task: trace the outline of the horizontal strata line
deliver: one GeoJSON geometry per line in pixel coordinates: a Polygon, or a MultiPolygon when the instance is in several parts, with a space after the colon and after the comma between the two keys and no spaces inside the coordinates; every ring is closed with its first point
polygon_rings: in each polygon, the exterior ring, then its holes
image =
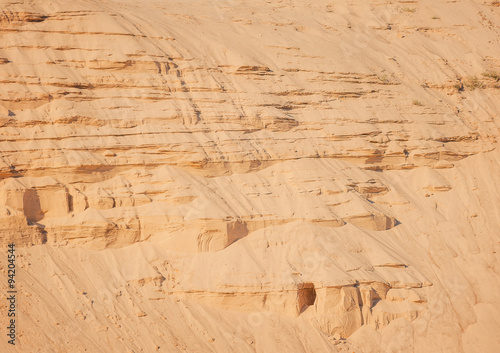
{"type": "Polygon", "coordinates": [[[1,48],[6,49],[43,49],[64,50],[76,50],[93,51],[97,51],[101,52],[104,50],[100,49],[80,48],[73,47],[55,46],[38,46],[20,45],[16,46],[12,45],[13,46],[5,46],[1,48]]]}
{"type": "MultiPolygon", "coordinates": [[[[271,288],[267,289],[264,287],[248,287],[247,285],[248,291],[232,291],[228,289],[219,291],[209,291],[202,289],[170,290],[166,289],[164,294],[199,294],[232,295],[236,294],[240,295],[251,294],[258,294],[275,293],[280,294],[284,292],[296,292],[300,288],[289,288],[275,289],[271,288]]],[[[395,286],[391,286],[390,281],[385,282],[379,281],[361,281],[355,280],[351,283],[337,284],[327,285],[323,284],[318,286],[314,285],[314,290],[325,289],[340,289],[346,287],[357,287],[361,285],[368,285],[378,283],[385,285],[390,289],[398,289],[402,287],[409,288],[420,288],[429,287],[433,285],[432,283],[426,283],[422,282],[418,283],[405,283],[395,286]]],[[[298,286],[312,282],[303,282],[295,284],[298,286]]],[[[234,286],[235,289],[240,288],[245,286],[234,286]]],[[[228,286],[225,288],[229,288],[232,286],[228,286]]]]}
{"type": "MultiPolygon", "coordinates": [[[[95,138],[122,137],[156,135],[160,136],[164,135],[179,134],[213,133],[213,130],[200,130],[196,131],[181,131],[161,132],[127,133],[121,133],[102,135],[81,135],[58,137],[24,138],[0,139],[0,143],[5,142],[23,142],[46,141],[59,141],[73,139],[79,139],[86,140],[95,138]]],[[[243,137],[239,138],[235,137],[233,138],[220,140],[222,143],[227,142],[235,142],[239,141],[243,142],[270,141],[298,141],[309,140],[308,137],[279,138],[273,137],[265,137],[250,141],[243,137]]],[[[357,138],[363,136],[376,136],[380,133],[368,133],[357,135],[326,135],[317,138],[326,142],[339,142],[357,138]]],[[[476,141],[476,138],[469,136],[452,136],[448,137],[442,137],[422,139],[420,141],[434,141],[447,143],[448,142],[476,141]]],[[[237,132],[250,133],[265,130],[265,128],[259,129],[250,127],[247,129],[221,130],[221,132],[237,132]]],[[[181,143],[200,143],[195,141],[191,142],[185,141],[181,143]]],[[[154,147],[154,144],[147,144],[145,145],[154,147]]],[[[287,133],[273,131],[274,134],[279,133],[287,133]]],[[[213,140],[207,143],[214,144],[213,140]]],[[[89,149],[89,147],[85,147],[81,149],[89,149]]],[[[134,147],[141,148],[135,144],[134,147]]],[[[159,148],[164,145],[158,145],[159,148]]],[[[24,151],[32,151],[30,150],[21,150],[24,151]]],[[[71,149],[74,150],[81,150],[79,149],[71,149]]],[[[71,123],[67,125],[73,125],[71,123]]],[[[366,148],[361,150],[367,150],[366,148]]],[[[9,152],[5,150],[3,152],[9,152]]]]}
{"type": "Polygon", "coordinates": [[[15,29],[9,28],[2,28],[0,31],[3,32],[22,32],[45,33],[61,34],[76,35],[101,35],[122,36],[137,37],[144,38],[157,39],[172,40],[176,39],[172,37],[156,37],[139,34],[111,32],[88,32],[66,31],[60,31],[38,30],[15,29]]]}
{"type": "MultiPolygon", "coordinates": [[[[251,162],[259,162],[269,164],[276,163],[280,163],[288,161],[296,161],[306,159],[337,159],[341,160],[350,159],[366,159],[366,156],[361,157],[345,155],[333,155],[321,156],[312,155],[296,157],[271,159],[255,159],[231,161],[225,160],[220,160],[216,161],[210,160],[187,161],[180,163],[177,161],[170,163],[165,161],[159,162],[132,163],[128,164],[90,164],[74,166],[68,165],[57,167],[46,166],[25,168],[16,170],[11,169],[0,171],[1,174],[10,174],[17,177],[22,176],[33,176],[34,172],[56,171],[60,174],[67,170],[72,173],[88,174],[88,172],[104,168],[107,172],[117,169],[125,170],[137,167],[150,167],[154,168],[167,165],[178,167],[190,167],[198,170],[200,166],[207,166],[224,164],[225,165],[233,165],[251,162]]],[[[208,175],[209,178],[228,175],[226,170],[217,175],[208,175]]],[[[474,155],[478,153],[470,153],[459,156],[465,158],[474,155]]],[[[418,164],[413,167],[420,167],[418,164]]],[[[254,170],[259,170],[262,168],[257,168],[254,170]]]]}
{"type": "MultiPolygon", "coordinates": [[[[207,92],[236,94],[239,92],[232,91],[228,91],[221,89],[216,89],[204,87],[196,87],[182,88],[182,82],[180,81],[169,83],[179,84],[178,88],[166,85],[160,86],[125,85],[117,83],[99,84],[84,82],[79,83],[77,82],[41,82],[5,81],[0,81],[0,83],[15,84],[19,84],[29,86],[40,86],[45,87],[49,86],[61,88],[76,89],[79,93],[82,90],[86,90],[90,91],[108,89],[112,88],[117,89],[150,89],[150,94],[159,93],[182,92],[198,92],[203,93],[207,92]]],[[[96,99],[101,98],[136,98],[132,96],[108,96],[104,97],[95,97],[96,99]]],[[[6,99],[0,99],[4,101],[9,101],[6,99]]]]}
{"type": "MultiPolygon", "coordinates": [[[[160,85],[132,85],[122,84],[118,82],[101,83],[83,82],[29,82],[17,80],[1,80],[0,84],[17,84],[27,86],[53,87],[78,90],[69,93],[77,93],[83,90],[94,91],[113,89],[130,90],[138,89],[149,90],[149,94],[162,94],[178,92],[211,93],[241,95],[250,93],[241,91],[229,90],[225,88],[215,88],[199,86],[188,86],[184,87],[182,81],[157,82],[160,85]]],[[[310,91],[298,94],[285,92],[253,92],[252,94],[265,96],[274,95],[281,97],[301,97],[302,101],[289,101],[282,104],[274,103],[263,103],[257,105],[264,107],[274,107],[287,108],[287,104],[298,106],[314,103],[320,104],[325,101],[316,102],[312,96],[327,98],[329,97],[360,98],[364,96],[372,96],[388,94],[377,90],[367,90],[365,91],[310,91]],[[309,96],[311,100],[304,98],[309,96]]],[[[145,98],[141,96],[103,96],[99,97],[91,97],[92,99],[109,98],[145,98]]],[[[63,96],[60,92],[50,92],[47,94],[63,96]]],[[[12,101],[17,98],[0,98],[3,101],[12,101]]],[[[205,98],[207,102],[211,101],[210,98],[205,98]]],[[[211,100],[221,100],[218,97],[211,100]]],[[[246,105],[250,107],[256,105],[246,105]]],[[[201,98],[196,99],[201,101],[201,98]]],[[[173,77],[175,75],[168,75],[173,77]]]]}
{"type": "MultiPolygon", "coordinates": [[[[207,153],[206,148],[214,146],[199,146],[200,150],[196,151],[175,150],[175,146],[172,146],[171,149],[162,151],[151,151],[151,153],[143,153],[143,157],[163,156],[169,160],[169,157],[181,155],[184,156],[194,155],[204,152],[206,157],[202,159],[185,160],[188,164],[225,163],[244,163],[252,161],[267,162],[271,162],[275,159],[253,159],[243,160],[245,159],[232,160],[224,159],[224,154],[217,154],[222,157],[217,161],[209,157],[210,155],[217,156],[216,153],[207,153]]],[[[379,153],[369,153],[354,155],[351,153],[361,151],[346,151],[343,153],[327,154],[323,155],[311,154],[310,155],[286,159],[289,160],[298,160],[304,158],[315,158],[319,159],[323,158],[363,160],[368,159],[380,159],[379,163],[386,158],[401,158],[405,156],[401,155],[394,155],[390,154],[386,155],[383,151],[379,153]]],[[[67,149],[66,152],[79,152],[83,151],[93,153],[111,151],[124,151],[131,152],[154,148],[166,148],[162,145],[157,145],[153,146],[147,146],[137,147],[125,146],[121,148],[111,147],[72,149],[67,149]]],[[[435,156],[439,160],[447,158],[440,158],[448,156],[465,158],[469,156],[477,154],[478,152],[431,151],[427,153],[415,154],[413,157],[417,159],[436,159],[435,156]]],[[[56,149],[32,149],[12,152],[8,155],[14,155],[17,153],[31,153],[57,151],[56,149]]],[[[127,165],[116,163],[99,164],[99,165],[116,166],[127,165]]],[[[109,157],[113,160],[120,159],[118,155],[117,157],[109,157]]],[[[241,152],[239,156],[246,156],[241,152]]],[[[36,158],[40,160],[43,158],[36,158]]]]}
{"type": "MultiPolygon", "coordinates": [[[[31,137],[4,139],[0,138],[0,142],[22,142],[45,141],[58,141],[72,139],[83,139],[81,140],[96,138],[119,137],[140,136],[155,135],[162,136],[160,135],[178,134],[213,133],[214,131],[208,128],[203,130],[175,131],[145,132],[134,132],[112,133],[104,135],[80,135],[55,137],[31,137]]],[[[236,137],[220,141],[248,141],[248,142],[277,140],[282,141],[292,141],[309,140],[309,137],[278,138],[271,136],[251,141],[243,137],[238,138],[236,137]]],[[[375,136],[381,133],[375,130],[374,132],[364,133],[357,135],[324,135],[317,138],[335,142],[336,138],[343,140],[352,139],[362,136],[375,136]]],[[[444,136],[435,138],[419,139],[425,141],[430,141],[447,142],[442,139],[452,139],[456,138],[475,141],[476,139],[466,135],[462,136],[454,136],[446,137],[444,136]]],[[[240,132],[249,133],[263,130],[267,130],[264,128],[260,129],[256,129],[251,126],[247,129],[225,130],[219,130],[222,132],[240,132]]],[[[285,132],[278,132],[274,131],[273,133],[287,133],[285,132]]],[[[71,123],[63,125],[75,125],[71,123]]],[[[214,143],[214,141],[210,141],[209,143],[214,143]]]]}
{"type": "MultiPolygon", "coordinates": [[[[25,142],[42,141],[58,141],[70,139],[75,138],[80,138],[84,139],[93,138],[121,137],[137,136],[152,135],[162,135],[177,134],[182,133],[182,134],[205,133],[212,133],[215,131],[207,129],[208,130],[188,131],[157,132],[131,133],[122,133],[102,135],[80,135],[60,137],[29,138],[7,139],[0,139],[0,143],[3,142],[14,142],[21,141],[25,142]]],[[[249,128],[250,129],[232,130],[224,130],[224,132],[251,132],[256,130],[249,128]]],[[[227,139],[232,141],[239,140],[243,141],[247,141],[249,140],[241,138],[243,139],[227,139]]],[[[294,137],[293,140],[304,140],[308,138],[300,138],[294,137]]],[[[269,138],[265,139],[260,139],[258,140],[272,140],[269,138]]],[[[71,123],[69,123],[64,125],[75,125],[71,123]]],[[[214,141],[210,141],[207,143],[214,143],[214,141]]],[[[190,143],[185,141],[181,143],[190,143]]]]}

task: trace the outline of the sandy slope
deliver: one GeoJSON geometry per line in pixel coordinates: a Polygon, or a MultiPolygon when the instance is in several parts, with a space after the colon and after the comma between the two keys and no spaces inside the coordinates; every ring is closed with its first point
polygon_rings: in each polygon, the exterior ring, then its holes
{"type": "Polygon", "coordinates": [[[300,1],[0,1],[0,244],[1,323],[6,324],[6,245],[15,240],[18,254],[18,345],[12,348],[1,338],[0,352],[496,352],[500,350],[499,214],[500,210],[498,135],[500,104],[500,7],[493,1],[306,2],[300,1]]]}

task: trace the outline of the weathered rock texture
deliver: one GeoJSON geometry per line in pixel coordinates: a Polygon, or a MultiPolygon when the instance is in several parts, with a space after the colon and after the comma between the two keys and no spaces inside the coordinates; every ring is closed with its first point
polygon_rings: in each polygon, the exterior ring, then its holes
{"type": "MultiPolygon", "coordinates": [[[[499,206],[500,20],[500,3],[489,1],[222,1],[78,1],[0,1],[0,244],[18,244],[19,342],[15,348],[0,340],[1,352],[218,352],[500,352],[499,206]]],[[[0,255],[2,289],[7,283],[5,249],[0,255]]],[[[0,301],[2,327],[6,326],[5,290],[0,301]]]]}

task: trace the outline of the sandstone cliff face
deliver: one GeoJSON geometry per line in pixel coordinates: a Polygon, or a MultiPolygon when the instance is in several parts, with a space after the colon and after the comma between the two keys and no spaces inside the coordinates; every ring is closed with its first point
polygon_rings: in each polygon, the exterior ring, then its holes
{"type": "MultiPolygon", "coordinates": [[[[500,105],[500,9],[498,2],[458,1],[365,2],[335,1],[217,1],[213,2],[151,1],[0,1],[0,241],[3,249],[12,241],[18,245],[19,343],[15,348],[0,340],[1,352],[497,352],[500,348],[499,208],[500,204],[498,137],[500,105]]],[[[7,284],[5,249],[1,252],[0,284],[7,284]]],[[[2,292],[1,316],[5,318],[6,302],[2,292]]]]}

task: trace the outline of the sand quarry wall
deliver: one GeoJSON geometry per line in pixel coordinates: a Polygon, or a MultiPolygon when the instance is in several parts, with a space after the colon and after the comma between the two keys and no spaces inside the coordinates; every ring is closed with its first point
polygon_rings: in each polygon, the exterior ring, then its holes
{"type": "MultiPolygon", "coordinates": [[[[7,244],[17,244],[18,344],[14,347],[0,338],[1,352],[309,352],[500,352],[499,210],[500,8],[494,1],[221,1],[0,1],[0,245],[0,287],[7,284],[7,244]]],[[[1,292],[0,323],[6,322],[7,300],[1,292]]]]}

